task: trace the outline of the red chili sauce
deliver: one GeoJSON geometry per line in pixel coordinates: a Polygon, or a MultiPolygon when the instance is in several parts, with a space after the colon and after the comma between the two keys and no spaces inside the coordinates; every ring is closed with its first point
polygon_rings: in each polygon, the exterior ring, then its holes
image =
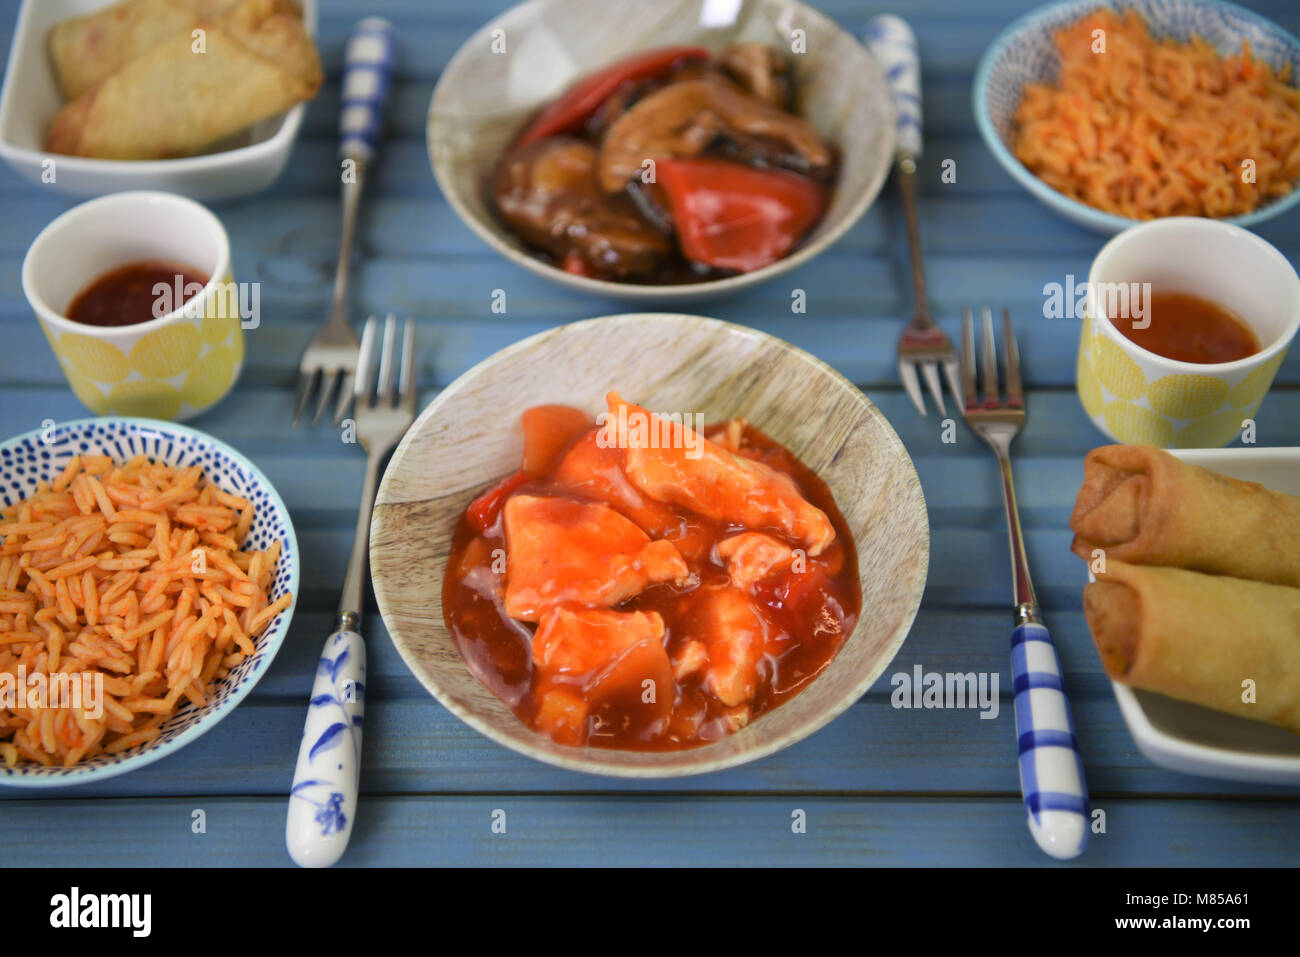
{"type": "MultiPolygon", "coordinates": [[[[793,480],[796,491],[828,521],[821,546],[808,547],[786,528],[758,527],[710,518],[682,505],[650,500],[639,510],[572,479],[591,461],[595,472],[617,470],[623,452],[594,450],[600,429],[581,410],[547,405],[526,412],[524,468],[481,495],[461,518],[454,537],[442,594],[445,621],[470,669],[529,726],[565,744],[652,751],[690,748],[723,738],[800,692],[828,665],[856,624],[861,602],[855,550],[849,531],[826,485],[788,450],[749,425],[737,421],[702,429],[723,459],[755,461],[793,480]],[[528,542],[510,540],[506,512],[518,517],[541,501],[553,510],[604,516],[606,526],[625,536],[635,535],[605,512],[606,505],[639,523],[650,539],[671,541],[690,573],[688,581],[658,581],[616,604],[603,606],[620,616],[611,628],[592,627],[553,645],[587,663],[556,675],[538,663],[542,632],[550,626],[513,619],[506,611],[508,577],[518,574],[510,548],[523,549],[528,542]],[[721,556],[719,544],[746,531],[766,556],[790,550],[793,556],[756,580],[721,556]],[[611,665],[595,649],[605,640],[630,641],[653,620],[652,612],[663,620],[663,636],[653,634],[611,665]]],[[[581,602],[548,613],[585,627],[613,616],[581,602]]],[[[540,566],[563,562],[563,525],[544,530],[540,566]]],[[[573,549],[582,551],[594,537],[586,524],[573,549]]],[[[656,540],[652,548],[671,553],[656,540]]]]}

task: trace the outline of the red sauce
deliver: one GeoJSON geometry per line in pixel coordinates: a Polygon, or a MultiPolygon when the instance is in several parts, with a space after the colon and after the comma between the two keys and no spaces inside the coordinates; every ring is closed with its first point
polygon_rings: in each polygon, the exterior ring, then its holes
{"type": "MultiPolygon", "coordinates": [[[[757,430],[746,425],[740,443],[741,452],[791,476],[807,500],[827,514],[837,535],[821,555],[807,557],[805,569],[778,571],[755,585],[751,600],[768,622],[770,636],[759,664],[757,690],[748,703],[748,722],[785,702],[807,686],[828,665],[854,627],[861,607],[856,555],[850,533],[825,484],[793,454],[757,430]]],[[[442,597],[446,624],[471,671],[530,727],[537,727],[538,702],[531,638],[537,626],[507,617],[500,596],[502,560],[507,541],[500,512],[484,534],[467,513],[455,531],[442,597]]],[[[672,708],[668,718],[647,722],[636,717],[645,711],[636,700],[603,701],[587,718],[585,744],[601,747],[651,751],[684,749],[712,742],[736,730],[735,712],[716,698],[698,673],[674,680],[672,708]]],[[[617,611],[658,612],[665,624],[664,644],[673,662],[690,637],[707,590],[728,584],[729,576],[713,545],[740,528],[707,519],[678,506],[668,506],[676,515],[678,528],[664,536],[674,543],[699,581],[696,585],[655,584],[616,607],[617,611]]],[[[581,495],[552,483],[547,476],[531,478],[522,472],[511,479],[501,500],[517,494],[560,495],[582,500],[581,495]]],[[[759,530],[780,538],[776,530],[759,530]]],[[[716,428],[703,430],[713,438],[716,428]]]]}
{"type": "Polygon", "coordinates": [[[1114,325],[1125,337],[1149,351],[1173,360],[1203,364],[1230,362],[1253,355],[1260,350],[1259,341],[1250,327],[1230,310],[1214,302],[1190,294],[1163,292],[1151,294],[1148,306],[1149,326],[1136,330],[1130,321],[1119,321],[1114,325]]]}
{"type": "Polygon", "coordinates": [[[143,323],[175,311],[207,284],[209,278],[189,266],[159,260],[151,260],[131,263],[101,275],[75,296],[67,311],[67,319],[82,324],[105,327],[118,327],[143,323]],[[160,284],[168,290],[163,293],[155,291],[160,284]]]}

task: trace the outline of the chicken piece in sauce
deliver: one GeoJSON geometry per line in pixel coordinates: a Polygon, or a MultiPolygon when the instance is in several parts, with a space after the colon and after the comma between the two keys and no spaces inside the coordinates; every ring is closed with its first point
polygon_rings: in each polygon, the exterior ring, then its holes
{"type": "Polygon", "coordinates": [[[505,611],[513,618],[538,623],[547,609],[562,604],[579,604],[594,607],[612,607],[634,596],[653,584],[669,581],[682,586],[690,579],[690,571],[671,541],[653,541],[631,521],[606,505],[559,497],[516,494],[508,499],[504,508],[507,555],[505,611]]]}
{"type": "Polygon", "coordinates": [[[608,394],[609,416],[606,426],[618,432],[616,444],[624,450],[624,470],[633,484],[654,500],[680,505],[707,517],[752,529],[773,528],[802,543],[811,555],[819,555],[835,538],[834,528],[826,513],[806,500],[790,477],[757,460],[733,454],[682,424],[664,421],[641,407],[625,402],[615,391],[608,394]],[[647,434],[668,437],[655,448],[644,447],[627,423],[650,422],[647,434]]]}
{"type": "Polygon", "coordinates": [[[766,651],[770,630],[768,621],[745,593],[731,586],[701,588],[692,604],[692,625],[690,632],[692,640],[702,644],[707,653],[707,662],[703,671],[703,683],[717,699],[730,708],[750,702],[756,693],[759,679],[759,663],[766,651]]]}
{"type": "Polygon", "coordinates": [[[719,557],[725,562],[731,583],[740,590],[750,592],[755,584],[767,578],[777,571],[788,569],[794,561],[794,550],[784,543],[766,534],[758,532],[745,532],[723,539],[716,546],[719,557]]]}
{"type": "Polygon", "coordinates": [[[612,446],[602,447],[599,430],[593,430],[577,442],[562,459],[554,477],[556,483],[581,495],[606,503],[631,520],[649,535],[666,538],[679,525],[679,519],[670,507],[647,497],[629,481],[622,467],[622,450],[612,446]]]}
{"type": "Polygon", "coordinates": [[[653,728],[667,718],[673,705],[671,664],[664,646],[664,622],[659,614],[561,606],[546,612],[533,639],[533,656],[541,702],[539,713],[548,727],[556,727],[566,736],[586,737],[586,718],[608,706],[617,706],[630,722],[653,728]],[[571,699],[576,691],[582,704],[579,708],[571,699]],[[656,691],[647,696],[646,688],[656,691]]]}

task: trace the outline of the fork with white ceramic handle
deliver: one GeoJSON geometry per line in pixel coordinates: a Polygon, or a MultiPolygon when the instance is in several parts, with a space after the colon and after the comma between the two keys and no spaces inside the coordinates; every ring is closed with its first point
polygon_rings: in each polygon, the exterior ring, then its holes
{"type": "Polygon", "coordinates": [[[1059,860],[1078,857],[1086,845],[1089,831],[1089,805],[1081,757],[1060,665],[1050,634],[1042,621],[1029,571],[1016,502],[1009,456],[1010,444],[1025,424],[1027,411],[1022,386],[1019,354],[1008,311],[1003,311],[1004,398],[999,389],[997,359],[991,310],[982,309],[983,343],[981,354],[982,397],[977,393],[971,310],[963,315],[961,372],[964,396],[964,416],[969,427],[993,449],[999,465],[1011,547],[1016,626],[1012,638],[1013,685],[1021,789],[1032,835],[1042,850],[1059,860]]]}
{"type": "Polygon", "coordinates": [[[409,317],[400,331],[396,319],[389,315],[383,325],[377,380],[373,372],[380,323],[374,316],[367,320],[361,341],[354,389],[356,436],[368,456],[353,545],[334,631],[326,640],[316,672],[290,796],[286,830],[286,844],[294,861],[305,867],[327,867],[335,863],[346,849],[356,813],[365,695],[365,647],[360,633],[370,520],[382,464],[413,422],[417,404],[415,326],[409,317]]]}

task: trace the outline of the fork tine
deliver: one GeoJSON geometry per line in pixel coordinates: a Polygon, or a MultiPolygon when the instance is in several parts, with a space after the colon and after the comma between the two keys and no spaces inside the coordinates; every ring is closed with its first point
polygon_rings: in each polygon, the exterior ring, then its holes
{"type": "Polygon", "coordinates": [[[292,425],[295,429],[299,426],[301,418],[305,410],[316,380],[319,374],[319,369],[308,372],[300,371],[299,376],[293,421],[292,425]]]}
{"type": "Polygon", "coordinates": [[[317,426],[335,391],[344,373],[341,369],[333,372],[325,372],[322,376],[322,385],[312,422],[313,427],[317,426]]]}
{"type": "Polygon", "coordinates": [[[982,357],[982,365],[981,374],[985,404],[989,406],[995,406],[999,404],[999,397],[996,358],[996,348],[993,330],[991,310],[985,306],[982,310],[983,342],[981,351],[982,357]]]}
{"type": "Polygon", "coordinates": [[[352,401],[355,375],[351,373],[345,373],[338,395],[338,403],[332,423],[334,427],[338,427],[345,416],[352,401]]]}
{"type": "Polygon", "coordinates": [[[416,362],[415,327],[413,318],[408,317],[403,330],[402,353],[402,366],[398,386],[399,399],[401,403],[414,406],[416,395],[416,362]]]}
{"type": "Polygon", "coordinates": [[[898,365],[900,378],[908,395],[921,416],[927,417],[919,380],[913,363],[900,358],[898,365]]]}
{"type": "Polygon", "coordinates": [[[390,313],[385,320],[377,390],[377,404],[387,406],[392,404],[396,366],[396,317],[390,313]]]}
{"type": "Polygon", "coordinates": [[[961,360],[962,368],[964,407],[968,409],[974,407],[976,403],[976,366],[973,342],[973,327],[971,310],[967,307],[963,313],[961,360]]]}
{"type": "Polygon", "coordinates": [[[1006,385],[1007,405],[1014,407],[1023,407],[1023,393],[1020,372],[1020,366],[1017,342],[1013,332],[1009,310],[1004,307],[1003,314],[1004,363],[1006,375],[1006,385]]]}
{"type": "Polygon", "coordinates": [[[964,408],[964,396],[961,384],[958,360],[950,357],[942,362],[945,378],[957,403],[959,412],[964,408]]]}
{"type": "Polygon", "coordinates": [[[372,382],[375,342],[378,320],[374,315],[366,319],[358,355],[357,370],[354,381],[353,393],[358,408],[369,404],[370,400],[369,394],[372,382]]]}
{"type": "Polygon", "coordinates": [[[937,361],[926,361],[921,364],[921,370],[930,392],[939,408],[941,416],[947,417],[946,408],[943,398],[942,388],[939,377],[937,361]]]}

